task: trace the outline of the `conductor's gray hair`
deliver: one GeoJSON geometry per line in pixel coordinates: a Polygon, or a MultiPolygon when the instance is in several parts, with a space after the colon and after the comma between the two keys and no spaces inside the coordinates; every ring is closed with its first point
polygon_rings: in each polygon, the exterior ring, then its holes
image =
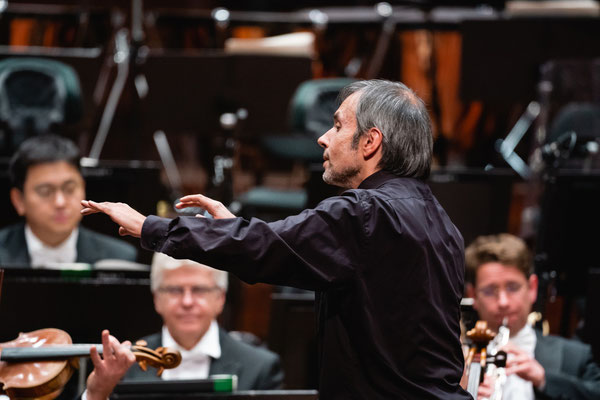
{"type": "Polygon", "coordinates": [[[354,82],[341,90],[338,100],[341,104],[346,98],[355,93],[360,92],[356,110],[357,131],[353,138],[353,147],[357,148],[361,136],[374,127],[378,128],[383,134],[382,157],[378,166],[382,169],[391,172],[399,176],[425,179],[430,175],[433,144],[431,121],[424,103],[414,92],[402,83],[383,80],[367,80],[354,82]]]}
{"type": "Polygon", "coordinates": [[[181,267],[202,268],[212,270],[216,286],[227,292],[228,284],[228,273],[224,271],[218,270],[200,263],[187,259],[175,259],[165,254],[156,252],[153,256],[151,267],[151,272],[150,276],[151,282],[151,290],[153,293],[157,291],[161,284],[166,270],[173,270],[181,267]]]}

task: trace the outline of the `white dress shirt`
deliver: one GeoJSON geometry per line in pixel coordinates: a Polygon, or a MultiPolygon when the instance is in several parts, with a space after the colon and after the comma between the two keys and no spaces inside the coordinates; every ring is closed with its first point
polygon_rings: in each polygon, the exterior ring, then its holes
{"type": "MultiPolygon", "coordinates": [[[[503,391],[503,400],[534,400],[535,398],[533,384],[529,381],[524,380],[514,373],[513,375],[508,376],[503,391]]],[[[535,332],[531,326],[527,325],[509,340],[512,343],[526,352],[529,356],[534,357],[534,353],[537,340],[535,332]]],[[[509,353],[508,357],[509,359],[513,356],[509,353]]]]}
{"type": "Polygon", "coordinates": [[[56,247],[52,247],[45,244],[33,233],[30,227],[26,224],[25,229],[25,237],[32,268],[43,268],[57,264],[68,263],[75,263],[77,258],[77,248],[78,228],[75,228],[71,233],[68,238],[56,247]]]}
{"type": "Polygon", "coordinates": [[[194,379],[203,379],[208,378],[211,358],[220,358],[221,354],[221,349],[219,339],[219,330],[217,322],[213,321],[205,334],[201,339],[191,350],[187,350],[181,347],[171,336],[166,326],[162,327],[162,346],[174,349],[180,351],[182,358],[181,364],[177,368],[164,370],[161,376],[163,380],[194,379]]]}

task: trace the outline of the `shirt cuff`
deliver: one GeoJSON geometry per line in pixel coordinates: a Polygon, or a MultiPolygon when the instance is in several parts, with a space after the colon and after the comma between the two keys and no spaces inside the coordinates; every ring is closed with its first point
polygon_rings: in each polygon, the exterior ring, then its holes
{"type": "Polygon", "coordinates": [[[142,227],[140,242],[142,248],[153,251],[159,251],[158,249],[162,244],[168,231],[169,225],[172,220],[167,218],[163,218],[151,215],[149,215],[145,220],[142,227]]]}

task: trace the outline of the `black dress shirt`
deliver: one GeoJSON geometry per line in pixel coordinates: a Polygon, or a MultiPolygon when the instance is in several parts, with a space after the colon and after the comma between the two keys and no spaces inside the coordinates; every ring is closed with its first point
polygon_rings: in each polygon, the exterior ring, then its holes
{"type": "Polygon", "coordinates": [[[314,290],[316,294],[320,399],[470,399],[469,395],[458,385],[464,367],[459,338],[459,305],[463,290],[464,260],[462,237],[424,182],[380,171],[365,179],[359,187],[323,201],[315,208],[273,223],[239,218],[217,220],[182,216],[172,220],[149,216],[143,226],[141,241],[143,247],[179,258],[187,258],[232,272],[247,283],[262,282],[314,290]]]}

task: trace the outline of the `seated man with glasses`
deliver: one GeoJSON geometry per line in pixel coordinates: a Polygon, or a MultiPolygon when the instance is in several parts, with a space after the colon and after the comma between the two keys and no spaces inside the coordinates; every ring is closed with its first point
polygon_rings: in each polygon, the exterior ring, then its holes
{"type": "Polygon", "coordinates": [[[279,357],[268,350],[250,345],[232,338],[228,333],[218,326],[216,319],[223,309],[228,282],[227,272],[217,270],[190,260],[177,260],[161,253],[155,253],[152,263],[151,276],[151,288],[154,298],[155,309],[162,318],[164,324],[161,332],[144,338],[150,348],[167,347],[179,350],[182,355],[182,362],[177,368],[165,370],[159,379],[155,374],[142,372],[137,364],[131,367],[123,380],[154,380],[203,379],[210,375],[223,374],[237,375],[238,381],[237,390],[263,390],[280,388],[283,378],[279,357]]]}
{"type": "Polygon", "coordinates": [[[26,220],[0,230],[0,266],[31,266],[36,268],[65,263],[93,263],[105,259],[116,259],[135,261],[137,254],[135,247],[121,240],[97,233],[80,226],[81,217],[81,200],[85,198],[85,184],[80,171],[79,158],[79,150],[73,142],[63,137],[48,134],[31,138],[23,142],[11,159],[9,171],[11,182],[10,198],[17,213],[26,220]]]}
{"type": "MultiPolygon", "coordinates": [[[[496,332],[505,320],[510,331],[510,339],[504,349],[508,354],[506,370],[507,380],[504,386],[502,399],[600,399],[600,367],[594,363],[590,346],[580,342],[555,336],[544,336],[527,324],[527,318],[537,297],[538,279],[532,272],[532,259],[525,242],[509,233],[479,237],[465,249],[467,296],[474,299],[474,307],[481,319],[487,321],[489,328],[496,332]]],[[[494,386],[491,378],[487,375],[479,390],[479,398],[489,398],[494,386]]]]}

